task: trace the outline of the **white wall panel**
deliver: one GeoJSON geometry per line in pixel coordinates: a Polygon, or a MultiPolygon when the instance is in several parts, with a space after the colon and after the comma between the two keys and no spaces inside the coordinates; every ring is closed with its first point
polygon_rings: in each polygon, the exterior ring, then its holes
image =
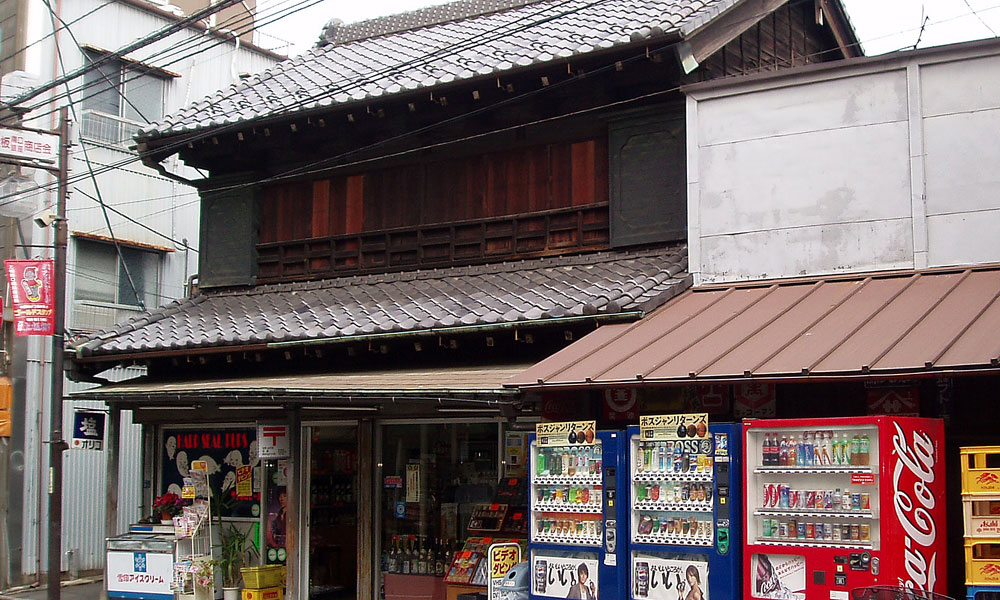
{"type": "Polygon", "coordinates": [[[929,216],[927,220],[928,225],[929,251],[928,260],[930,266],[963,265],[1000,262],[1000,207],[989,210],[973,211],[943,215],[929,216]]]}
{"type": "MultiPolygon", "coordinates": [[[[883,124],[788,135],[702,148],[699,157],[701,235],[710,235],[905,217],[910,215],[908,187],[907,131],[905,121],[883,124]]],[[[732,120],[741,120],[737,112],[732,120]]]]}
{"type": "Polygon", "coordinates": [[[994,55],[921,66],[922,98],[923,113],[925,117],[980,110],[1000,107],[1000,79],[997,75],[1000,71],[1000,56],[994,55]]]}
{"type": "Polygon", "coordinates": [[[700,268],[703,283],[777,278],[783,277],[893,269],[912,268],[912,236],[909,218],[759,231],[735,235],[704,236],[701,241],[702,263],[700,268]]]}
{"type": "Polygon", "coordinates": [[[938,215],[996,208],[1000,205],[1000,155],[1000,109],[987,109],[974,112],[965,112],[934,117],[924,118],[926,196],[928,215],[938,215]]]}
{"type": "Polygon", "coordinates": [[[711,99],[700,103],[698,129],[699,143],[703,146],[745,140],[907,120],[907,102],[905,73],[900,70],[882,73],[824,81],[806,86],[794,86],[711,99]]]}

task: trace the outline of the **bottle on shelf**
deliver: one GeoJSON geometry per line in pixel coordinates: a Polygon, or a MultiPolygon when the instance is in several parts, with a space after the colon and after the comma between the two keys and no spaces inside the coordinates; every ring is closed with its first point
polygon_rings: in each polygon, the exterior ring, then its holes
{"type": "Polygon", "coordinates": [[[536,458],[536,476],[543,476],[547,475],[546,462],[546,453],[543,451],[538,451],[536,458]]]}
{"type": "Polygon", "coordinates": [[[860,438],[856,432],[851,439],[850,446],[850,460],[849,464],[854,465],[859,464],[860,456],[860,438]]]}
{"type": "Polygon", "coordinates": [[[796,440],[795,436],[791,436],[789,440],[788,457],[788,466],[798,466],[798,444],[796,440]]]}
{"type": "Polygon", "coordinates": [[[778,466],[788,466],[788,441],[786,436],[782,436],[780,441],[779,448],[779,459],[778,466]]]}
{"type": "Polygon", "coordinates": [[[858,463],[860,465],[870,465],[870,440],[867,433],[863,433],[860,437],[859,450],[860,448],[860,457],[858,463]]]}

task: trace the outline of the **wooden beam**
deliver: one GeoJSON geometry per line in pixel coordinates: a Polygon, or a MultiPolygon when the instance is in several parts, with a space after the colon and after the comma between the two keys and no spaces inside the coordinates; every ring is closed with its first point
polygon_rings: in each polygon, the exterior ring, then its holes
{"type": "Polygon", "coordinates": [[[720,17],[712,21],[708,25],[694,33],[687,41],[690,46],[693,57],[699,64],[760,21],[785,4],[788,0],[746,0],[726,12],[720,17]]]}
{"type": "Polygon", "coordinates": [[[845,58],[858,57],[863,55],[856,36],[846,18],[846,14],[840,0],[820,0],[823,12],[826,17],[826,22],[845,58]]]}

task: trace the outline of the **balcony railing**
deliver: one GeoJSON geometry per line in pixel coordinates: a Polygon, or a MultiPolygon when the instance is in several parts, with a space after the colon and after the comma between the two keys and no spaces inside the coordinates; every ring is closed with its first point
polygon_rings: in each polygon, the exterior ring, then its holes
{"type": "Polygon", "coordinates": [[[258,283],[290,280],[315,279],[341,275],[472,264],[608,248],[610,240],[608,202],[549,211],[378,231],[262,244],[258,245],[258,283]]]}
{"type": "Polygon", "coordinates": [[[126,150],[133,142],[133,138],[142,124],[93,110],[84,110],[80,126],[83,137],[92,141],[126,150]]]}

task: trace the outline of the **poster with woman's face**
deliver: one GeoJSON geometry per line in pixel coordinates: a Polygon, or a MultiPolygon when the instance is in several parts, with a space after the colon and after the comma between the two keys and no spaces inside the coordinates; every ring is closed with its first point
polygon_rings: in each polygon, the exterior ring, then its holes
{"type": "Polygon", "coordinates": [[[633,594],[634,598],[657,600],[709,600],[708,582],[708,566],[707,557],[703,560],[694,560],[671,558],[649,553],[633,553],[631,561],[633,594]]]}
{"type": "MultiPolygon", "coordinates": [[[[256,466],[260,461],[254,456],[256,429],[250,428],[217,430],[197,429],[164,429],[162,442],[160,493],[169,492],[180,494],[184,478],[189,476],[192,461],[202,461],[206,463],[210,486],[216,496],[222,498],[222,517],[255,517],[260,515],[259,492],[253,491],[249,496],[245,494],[245,488],[240,488],[244,495],[237,494],[238,466],[256,466]]],[[[254,484],[252,490],[259,490],[259,484],[254,484]]]]}
{"type": "Polygon", "coordinates": [[[563,556],[549,556],[539,553],[532,555],[532,591],[534,595],[555,598],[563,598],[583,600],[597,600],[599,592],[598,583],[598,560],[594,558],[579,558],[563,556]]]}
{"type": "Polygon", "coordinates": [[[801,600],[805,598],[806,573],[805,557],[800,555],[784,555],[759,553],[752,556],[751,563],[751,596],[758,598],[767,598],[791,600],[801,600]]]}

